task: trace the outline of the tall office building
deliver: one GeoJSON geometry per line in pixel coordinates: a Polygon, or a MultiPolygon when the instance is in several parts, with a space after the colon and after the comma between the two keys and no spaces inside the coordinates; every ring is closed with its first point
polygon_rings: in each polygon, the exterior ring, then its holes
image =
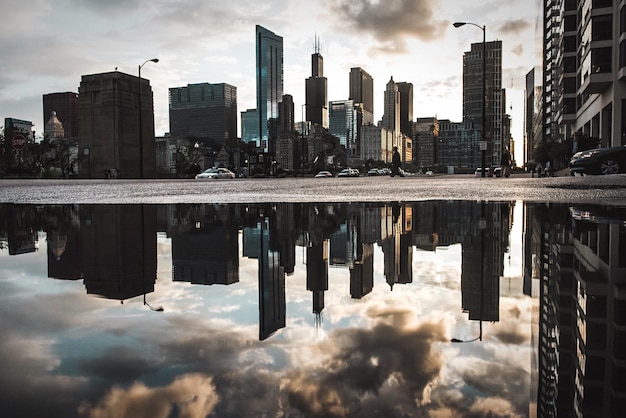
{"type": "Polygon", "coordinates": [[[373,77],[360,67],[355,67],[350,69],[349,80],[349,99],[356,103],[361,103],[363,112],[363,125],[374,124],[374,96],[373,77]]]}
{"type": "Polygon", "coordinates": [[[205,142],[210,145],[217,144],[222,145],[235,146],[237,142],[237,87],[224,83],[215,84],[205,83],[189,84],[185,87],[175,87],[169,89],[169,109],[170,135],[179,138],[188,138],[205,142]]]}
{"type": "Polygon", "coordinates": [[[400,130],[400,94],[397,86],[392,77],[386,86],[386,89],[384,93],[384,112],[381,126],[391,132],[393,136],[393,146],[399,147],[401,155],[404,153],[401,147],[402,143],[402,134],[400,130]]]}
{"type": "Polygon", "coordinates": [[[73,92],[63,92],[61,93],[51,93],[43,95],[43,124],[45,125],[49,120],[51,118],[52,112],[56,112],[56,116],[63,125],[66,139],[76,138],[78,134],[78,94],[73,92]]]}
{"type": "Polygon", "coordinates": [[[241,112],[241,140],[245,143],[257,142],[259,135],[258,127],[259,129],[258,118],[256,109],[249,109],[241,112]]]}
{"type": "MultiPolygon", "coordinates": [[[[483,71],[485,75],[485,139],[487,143],[486,158],[486,166],[499,165],[503,148],[502,121],[504,111],[502,81],[502,41],[493,41],[484,43],[487,51],[483,51],[483,43],[475,43],[471,45],[471,50],[464,53],[463,60],[463,121],[477,127],[482,127],[483,107],[483,71]],[[486,53],[484,61],[482,55],[486,53]],[[483,61],[486,68],[483,70],[483,61]]],[[[481,150],[477,148],[470,151],[480,154],[481,150]]]]}
{"type": "Polygon", "coordinates": [[[315,45],[315,52],[311,58],[311,77],[307,78],[305,85],[306,95],[306,121],[319,125],[325,128],[328,128],[328,110],[327,105],[328,101],[327,86],[327,78],[323,76],[323,58],[320,52],[319,42],[316,36],[315,45]]]}
{"type": "Polygon", "coordinates": [[[358,110],[355,106],[353,100],[342,100],[340,101],[333,101],[329,102],[329,130],[331,134],[339,138],[340,145],[344,146],[349,156],[356,156],[357,144],[357,138],[359,131],[358,118],[358,110]]]}
{"type": "Polygon", "coordinates": [[[79,169],[79,176],[85,178],[103,178],[107,172],[112,175],[125,178],[147,178],[154,177],[156,173],[156,162],[153,95],[149,80],[116,71],[82,76],[79,89],[78,112],[78,127],[79,155],[83,156],[79,169]]]}
{"type": "Polygon", "coordinates": [[[382,127],[391,131],[400,131],[400,94],[397,86],[392,77],[386,86],[386,89],[384,93],[384,113],[382,119],[382,127]]]}
{"type": "Polygon", "coordinates": [[[269,137],[268,132],[268,124],[270,120],[278,118],[278,104],[283,95],[283,38],[257,24],[256,29],[256,80],[257,96],[256,94],[259,140],[257,143],[263,151],[267,152],[270,148],[268,142],[269,137]]]}
{"type": "Polygon", "coordinates": [[[398,82],[396,84],[400,97],[400,130],[405,136],[413,137],[413,84],[406,82],[398,82]]]}

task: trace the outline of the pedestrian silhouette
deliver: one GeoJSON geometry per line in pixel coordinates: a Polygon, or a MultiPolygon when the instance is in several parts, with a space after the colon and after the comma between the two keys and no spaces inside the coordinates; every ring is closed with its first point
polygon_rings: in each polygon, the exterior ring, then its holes
{"type": "Polygon", "coordinates": [[[396,175],[401,175],[400,171],[401,163],[401,159],[400,155],[398,151],[398,147],[394,145],[393,150],[392,160],[391,167],[391,177],[393,177],[396,175]]]}

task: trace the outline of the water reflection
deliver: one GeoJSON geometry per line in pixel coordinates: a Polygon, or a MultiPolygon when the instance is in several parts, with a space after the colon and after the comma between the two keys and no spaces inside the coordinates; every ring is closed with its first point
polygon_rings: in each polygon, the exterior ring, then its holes
{"type": "Polygon", "coordinates": [[[429,201],[425,202],[189,205],[1,205],[0,330],[5,337],[0,353],[15,360],[0,375],[0,407],[19,416],[119,416],[275,416],[417,416],[425,414],[514,416],[611,415],[626,401],[626,385],[621,384],[626,350],[626,295],[626,217],[623,209],[505,202],[429,201]],[[45,247],[47,272],[38,272],[39,246],[45,247]]]}

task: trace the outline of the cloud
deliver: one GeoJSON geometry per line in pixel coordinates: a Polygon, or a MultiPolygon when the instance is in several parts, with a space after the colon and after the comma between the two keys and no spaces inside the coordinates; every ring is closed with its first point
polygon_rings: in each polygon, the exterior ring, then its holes
{"type": "Polygon", "coordinates": [[[115,386],[95,407],[85,401],[78,410],[81,416],[91,418],[99,418],[115,416],[125,416],[137,418],[166,418],[172,416],[173,411],[177,411],[177,416],[193,418],[202,418],[212,414],[219,399],[215,391],[215,387],[211,378],[199,373],[181,375],[167,386],[162,387],[150,388],[141,383],[136,383],[127,389],[115,386]]]}
{"type": "Polygon", "coordinates": [[[372,0],[364,0],[357,2],[349,0],[326,0],[325,2],[336,22],[346,32],[360,32],[371,35],[380,44],[373,49],[390,53],[402,53],[407,52],[406,37],[416,37],[423,41],[430,41],[441,38],[448,27],[450,22],[437,20],[437,9],[439,2],[435,0],[388,0],[384,1],[372,0]]]}
{"type": "Polygon", "coordinates": [[[506,21],[498,27],[498,31],[506,35],[515,35],[525,31],[532,28],[533,23],[528,21],[527,19],[518,19],[514,20],[510,20],[506,21]]]}

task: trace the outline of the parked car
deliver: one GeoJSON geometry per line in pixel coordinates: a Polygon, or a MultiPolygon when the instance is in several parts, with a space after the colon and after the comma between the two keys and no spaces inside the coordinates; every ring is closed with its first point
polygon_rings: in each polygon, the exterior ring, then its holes
{"type": "Polygon", "coordinates": [[[626,173],[626,146],[615,146],[617,147],[599,148],[577,152],[572,157],[569,163],[569,168],[572,175],[576,173],[585,174],[600,174],[604,175],[622,173],[626,173]]]}
{"type": "MultiPolygon", "coordinates": [[[[485,171],[485,177],[492,177],[493,175],[493,174],[490,168],[486,166],[485,171]]],[[[482,168],[480,167],[478,167],[475,172],[474,175],[476,177],[482,177],[482,168]]]]}
{"type": "Polygon", "coordinates": [[[219,167],[221,168],[210,168],[196,175],[194,179],[235,179],[235,174],[231,171],[225,168],[219,167]]]}
{"type": "Polygon", "coordinates": [[[368,171],[367,175],[370,176],[377,176],[381,174],[379,170],[380,169],[373,168],[369,170],[368,171]]]}
{"type": "Polygon", "coordinates": [[[342,170],[338,173],[337,177],[357,177],[361,174],[360,173],[358,170],[350,168],[347,168],[342,170]]]}
{"type": "Polygon", "coordinates": [[[432,170],[427,170],[424,174],[427,176],[433,176],[433,174],[434,174],[432,170]]]}
{"type": "Polygon", "coordinates": [[[319,171],[315,176],[315,178],[320,178],[333,177],[332,173],[328,171],[319,171]]]}
{"type": "Polygon", "coordinates": [[[503,176],[503,172],[502,167],[497,167],[493,168],[493,176],[496,177],[501,177],[503,176]]]}

